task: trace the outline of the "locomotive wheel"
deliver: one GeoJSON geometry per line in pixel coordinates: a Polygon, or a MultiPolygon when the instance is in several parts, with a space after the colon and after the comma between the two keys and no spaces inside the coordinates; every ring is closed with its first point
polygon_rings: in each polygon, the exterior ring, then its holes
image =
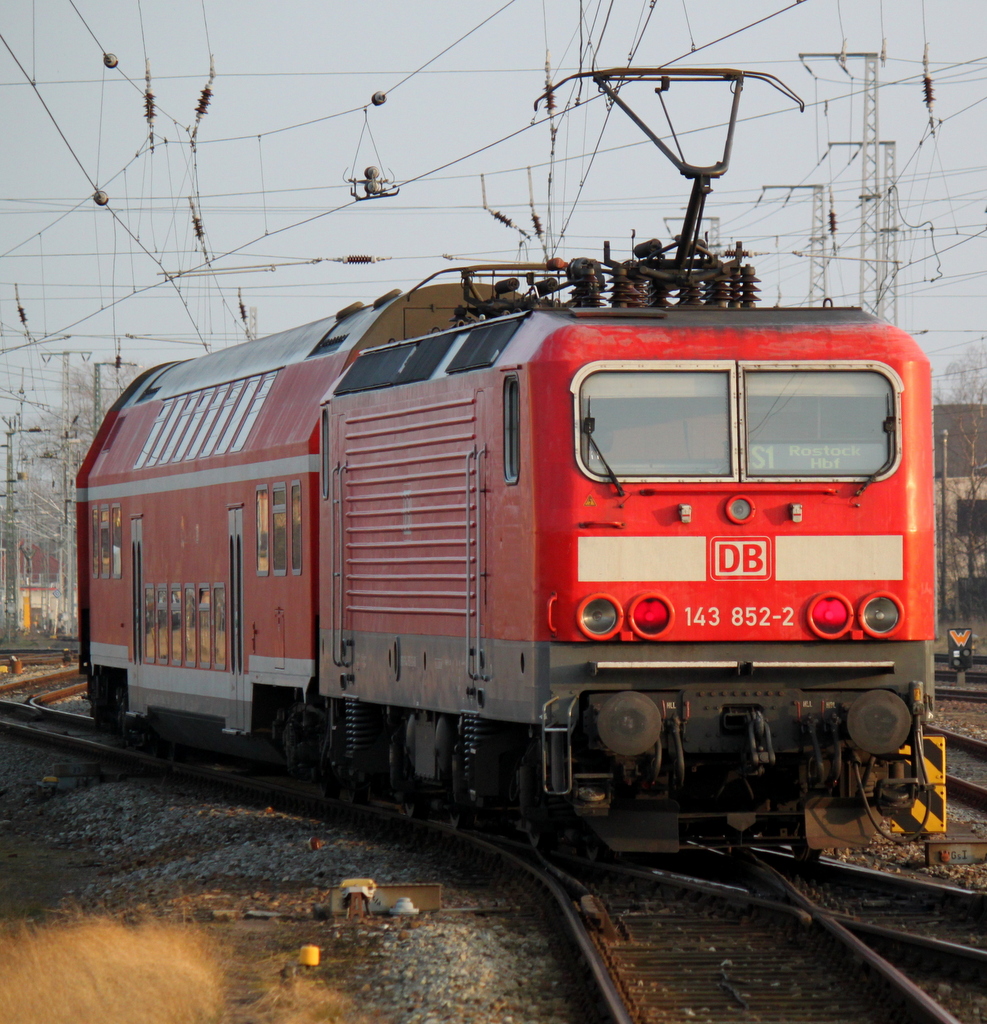
{"type": "Polygon", "coordinates": [[[340,799],[341,788],[340,783],[336,775],[328,765],[324,765],[320,773],[319,784],[323,796],[327,798],[336,799],[340,799]]]}
{"type": "Polygon", "coordinates": [[[456,804],[449,804],[446,811],[446,819],[451,826],[457,829],[472,829],[475,825],[476,817],[473,809],[456,804]]]}
{"type": "Polygon", "coordinates": [[[581,836],[578,846],[580,854],[589,861],[600,863],[612,863],[615,859],[613,851],[594,833],[587,832],[581,836]]]}
{"type": "Polygon", "coordinates": [[[523,825],[523,830],[527,836],[529,842],[533,848],[543,853],[547,853],[552,851],[557,847],[558,837],[556,832],[542,829],[538,826],[526,821],[523,825]]]}
{"type": "Polygon", "coordinates": [[[408,817],[420,820],[424,820],[428,818],[430,809],[430,801],[423,796],[409,793],[410,794],[399,794],[399,802],[403,814],[408,817]]]}
{"type": "Polygon", "coordinates": [[[345,802],[357,805],[365,805],[369,803],[369,785],[350,786],[340,786],[338,792],[338,799],[345,802]]]}
{"type": "Polygon", "coordinates": [[[798,863],[809,864],[817,862],[821,854],[821,849],[810,849],[807,845],[801,844],[792,847],[794,858],[798,863]]]}

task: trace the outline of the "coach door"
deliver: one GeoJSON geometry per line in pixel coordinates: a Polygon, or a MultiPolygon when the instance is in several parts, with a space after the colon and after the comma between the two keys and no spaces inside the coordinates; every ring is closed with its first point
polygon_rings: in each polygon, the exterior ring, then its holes
{"type": "Polygon", "coordinates": [[[229,572],[228,621],[230,680],[230,697],[234,704],[233,719],[228,721],[228,728],[238,731],[247,731],[249,727],[248,717],[249,707],[247,699],[246,672],[244,660],[243,583],[243,506],[228,509],[229,539],[229,572]]]}
{"type": "MultiPolygon", "coordinates": [[[[139,676],[138,667],[144,659],[144,648],[146,633],[144,623],[144,613],[142,541],[142,518],[135,517],[130,520],[131,527],[132,565],[132,606],[131,681],[132,685],[139,676]]],[[[149,660],[153,660],[153,655],[149,660]]]]}

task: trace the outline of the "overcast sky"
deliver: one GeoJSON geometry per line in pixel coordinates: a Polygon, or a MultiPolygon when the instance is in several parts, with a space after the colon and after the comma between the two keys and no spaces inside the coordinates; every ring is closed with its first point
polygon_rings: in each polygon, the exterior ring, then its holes
{"type": "MultiPolygon", "coordinates": [[[[690,185],[618,110],[608,112],[592,84],[559,91],[554,149],[543,106],[535,113],[549,55],[554,80],[581,68],[635,65],[734,67],[776,75],[806,101],[805,113],[766,83],[747,81],[730,171],[715,183],[707,208],[712,233],[753,250],[765,304],[807,304],[813,189],[765,187],[823,185],[826,215],[835,212],[836,235],[828,238],[827,293],[836,305],[858,305],[861,162],[856,144],[863,138],[864,61],[853,54],[879,53],[879,137],[896,151],[897,320],[929,353],[940,387],[949,362],[987,333],[983,290],[987,195],[984,147],[987,88],[987,43],[982,0],[544,0],[425,0],[363,4],[280,0],[6,0],[0,11],[0,347],[0,413],[10,416],[23,385],[26,412],[60,405],[61,352],[78,366],[115,359],[148,366],[244,341],[241,301],[265,335],[304,323],[462,263],[599,254],[605,238],[625,258],[632,237],[672,236],[690,185]],[[354,203],[347,180],[374,163],[401,191],[392,196],[354,203]],[[934,98],[931,125],[922,82],[926,48],[934,98]],[[196,117],[212,64],[215,75],[205,113],[196,117]],[[507,227],[483,208],[482,174],[488,206],[515,222],[507,227]],[[532,200],[546,239],[537,239],[530,212],[532,200]],[[353,255],[374,257],[372,264],[332,262],[353,255]],[[146,120],[148,71],[155,118],[146,120]]],[[[725,86],[674,84],[666,99],[687,157],[703,164],[718,157],[730,98],[725,86]]],[[[664,136],[669,130],[652,88],[638,85],[621,93],[664,136]]]]}

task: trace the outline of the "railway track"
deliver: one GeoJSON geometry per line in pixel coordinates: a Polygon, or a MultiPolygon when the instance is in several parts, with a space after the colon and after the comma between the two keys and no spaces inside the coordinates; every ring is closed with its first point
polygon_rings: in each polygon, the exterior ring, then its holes
{"type": "MultiPolygon", "coordinates": [[[[805,896],[767,864],[755,858],[747,862],[699,855],[690,860],[718,878],[733,878],[731,884],[652,869],[569,861],[566,866],[582,905],[597,906],[597,939],[620,985],[634,1020],[642,1022],[752,1020],[790,1024],[797,1022],[955,1021],[959,1019],[895,965],[892,958],[906,949],[902,958],[930,955],[922,939],[887,928],[872,928],[823,907],[805,896]],[[879,942],[889,949],[886,957],[874,950],[879,942]]],[[[957,949],[949,962],[982,977],[987,957],[981,950],[957,949]]],[[[971,1001],[985,993],[979,989],[969,994],[971,1001]]]]}
{"type": "MultiPolygon", "coordinates": [[[[11,721],[11,701],[0,702],[0,729],[70,747],[89,759],[126,763],[141,770],[173,772],[287,810],[323,817],[368,821],[400,831],[419,828],[423,843],[455,844],[499,885],[521,887],[519,902],[542,906],[579,961],[586,988],[587,1019],[640,1024],[669,1021],[720,1021],[734,1017],[768,1022],[822,1022],[954,1024],[957,1019],[895,967],[895,960],[932,956],[915,935],[902,939],[904,915],[863,916],[878,909],[865,895],[853,905],[850,896],[818,898],[773,879],[770,865],[750,868],[724,857],[712,857],[726,884],[663,871],[619,865],[545,866],[532,851],[503,848],[486,837],[457,831],[446,824],[413,820],[390,808],[357,806],[321,797],[313,786],[286,779],[274,780],[205,765],[177,764],[136,751],[112,747],[84,735],[86,717],[57,711],[44,704],[62,696],[56,689],[17,707],[40,720],[29,723],[11,721]]],[[[980,949],[949,950],[946,943],[934,952],[940,969],[987,975],[987,955],[980,949]]],[[[965,908],[957,937],[974,911],[965,908]]]]}
{"type": "Polygon", "coordinates": [[[948,773],[946,777],[947,797],[982,811],[987,811],[987,743],[943,727],[938,726],[927,731],[931,734],[938,734],[946,737],[948,773]]]}

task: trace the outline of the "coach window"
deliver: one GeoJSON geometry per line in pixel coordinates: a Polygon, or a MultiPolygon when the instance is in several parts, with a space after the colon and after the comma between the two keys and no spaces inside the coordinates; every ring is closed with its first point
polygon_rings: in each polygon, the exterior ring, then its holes
{"type": "Polygon", "coordinates": [[[301,485],[298,480],[291,483],[291,562],[293,575],[300,575],[302,571],[302,510],[301,485]]]}
{"type": "Polygon", "coordinates": [[[272,550],[273,574],[277,576],[285,576],[287,571],[287,492],[285,483],[275,483],[272,489],[272,525],[273,529],[272,550]]]}
{"type": "Polygon", "coordinates": [[[225,588],[222,584],[213,588],[213,607],[214,629],[214,668],[222,670],[226,668],[226,639],[227,633],[225,588]]]}
{"type": "Polygon", "coordinates": [[[173,586],[170,592],[170,626],[171,660],[172,665],[182,665],[182,642],[181,589],[173,586]]]}
{"type": "Polygon", "coordinates": [[[637,479],[656,477],[689,477],[712,478],[733,476],[729,371],[699,371],[601,370],[587,375],[579,387],[579,451],[583,467],[594,476],[605,480],[613,476],[637,479]]]}
{"type": "Polygon", "coordinates": [[[148,436],[134,465],[135,470],[142,468],[148,460],[171,410],[170,402],[165,402],[160,409],[150,430],[148,436]]]}
{"type": "Polygon", "coordinates": [[[177,448],[182,441],[198,398],[197,393],[192,393],[184,399],[181,410],[175,427],[159,459],[159,464],[165,464],[171,461],[177,448]]]}
{"type": "Polygon", "coordinates": [[[119,579],[122,575],[122,510],[119,505],[115,505],[110,508],[111,522],[111,573],[113,578],[119,579]]]}
{"type": "Polygon", "coordinates": [[[200,668],[209,668],[211,661],[211,634],[210,597],[210,587],[201,585],[198,589],[198,627],[199,643],[198,656],[200,668]]]}
{"type": "Polygon", "coordinates": [[[101,576],[104,578],[109,578],[110,572],[110,540],[109,517],[109,509],[107,505],[100,509],[100,541],[101,563],[101,576]]]}
{"type": "Polygon", "coordinates": [[[144,596],[144,662],[154,662],[156,653],[155,640],[155,595],[153,587],[145,587],[144,596]]]}
{"type": "Polygon", "coordinates": [[[256,566],[257,574],[266,576],[269,572],[269,503],[268,490],[266,486],[258,486],[256,492],[256,566]]]}
{"type": "Polygon", "coordinates": [[[225,426],[230,419],[244,386],[243,380],[232,383],[223,400],[222,405],[215,419],[213,420],[209,436],[200,453],[200,457],[208,457],[212,455],[223,433],[225,426]]]}
{"type": "Polygon", "coordinates": [[[259,415],[265,399],[273,384],[278,371],[272,371],[264,376],[260,381],[260,385],[253,398],[240,425],[230,451],[236,452],[242,450],[253,426],[259,415]]]}
{"type": "Polygon", "coordinates": [[[91,513],[91,543],[92,565],[92,576],[98,579],[100,572],[100,544],[99,521],[99,508],[93,507],[91,513]]]}
{"type": "Polygon", "coordinates": [[[193,421],[194,438],[185,456],[185,460],[193,460],[198,458],[212,430],[212,426],[223,405],[224,396],[228,393],[228,384],[222,384],[212,391],[206,393],[209,397],[209,403],[200,418],[196,412],[198,419],[193,421]]]}
{"type": "Polygon", "coordinates": [[[147,467],[153,466],[158,462],[167,441],[171,434],[185,402],[184,398],[170,400],[168,404],[168,414],[156,439],[146,463],[147,467]]]}
{"type": "Polygon", "coordinates": [[[504,382],[503,405],[503,415],[504,479],[509,484],[516,484],[519,478],[520,466],[520,417],[519,382],[517,376],[508,376],[504,382]]]}
{"type": "Polygon", "coordinates": [[[157,636],[157,661],[167,662],[169,655],[169,635],[168,587],[159,587],[157,591],[156,614],[157,636]]]}
{"type": "Polygon", "coordinates": [[[895,456],[895,409],[893,385],[883,374],[869,370],[750,370],[745,373],[747,452],[747,475],[753,477],[858,477],[881,473],[892,466],[895,456]]]}
{"type": "Polygon", "coordinates": [[[184,590],[184,636],[185,666],[194,667],[196,658],[196,593],[194,587],[186,586],[184,590]]]}
{"type": "Polygon", "coordinates": [[[209,406],[214,390],[210,388],[197,392],[196,405],[189,424],[182,440],[174,455],[173,461],[178,462],[183,460],[197,437],[202,419],[209,406]]]}

